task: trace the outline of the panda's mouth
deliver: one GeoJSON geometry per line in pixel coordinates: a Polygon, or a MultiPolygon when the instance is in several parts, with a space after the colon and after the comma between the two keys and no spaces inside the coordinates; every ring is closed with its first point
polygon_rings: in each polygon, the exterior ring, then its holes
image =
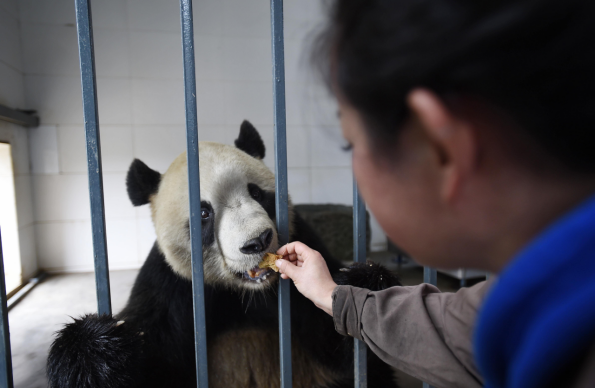
{"type": "Polygon", "coordinates": [[[271,271],[271,269],[262,269],[257,266],[253,268],[240,274],[243,279],[249,282],[252,282],[261,283],[266,280],[268,275],[270,275],[271,271]]]}

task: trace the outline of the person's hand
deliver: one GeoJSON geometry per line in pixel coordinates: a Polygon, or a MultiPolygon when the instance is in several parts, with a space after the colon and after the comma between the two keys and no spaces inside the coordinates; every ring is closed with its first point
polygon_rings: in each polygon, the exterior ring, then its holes
{"type": "Polygon", "coordinates": [[[276,253],[285,257],[276,261],[276,265],[279,269],[283,279],[291,278],[299,292],[309,299],[318,307],[332,316],[332,300],[331,296],[334,289],[337,285],[333,280],[324,259],[319,252],[313,250],[301,242],[292,242],[280,248],[276,253]]]}

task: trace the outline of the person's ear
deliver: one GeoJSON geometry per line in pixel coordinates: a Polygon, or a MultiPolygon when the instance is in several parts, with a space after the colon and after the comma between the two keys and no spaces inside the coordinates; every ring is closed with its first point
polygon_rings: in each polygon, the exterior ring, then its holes
{"type": "Polygon", "coordinates": [[[411,112],[417,119],[430,142],[434,151],[442,179],[441,188],[441,193],[445,201],[451,202],[458,195],[461,186],[470,175],[476,166],[478,151],[477,139],[474,135],[473,126],[468,122],[458,117],[451,112],[441,98],[431,91],[419,88],[411,91],[406,99],[411,112]]]}

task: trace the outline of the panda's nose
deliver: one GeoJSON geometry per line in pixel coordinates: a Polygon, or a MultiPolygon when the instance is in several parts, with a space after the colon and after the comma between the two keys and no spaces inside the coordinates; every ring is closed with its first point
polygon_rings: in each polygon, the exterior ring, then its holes
{"type": "Polygon", "coordinates": [[[251,254],[260,253],[264,251],[269,246],[271,242],[273,237],[273,233],[272,229],[267,229],[257,237],[245,242],[244,246],[240,248],[240,251],[245,254],[251,254]]]}

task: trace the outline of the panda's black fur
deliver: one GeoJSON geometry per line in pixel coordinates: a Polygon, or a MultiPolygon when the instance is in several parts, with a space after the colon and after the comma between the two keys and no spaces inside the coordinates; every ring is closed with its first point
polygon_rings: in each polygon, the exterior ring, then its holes
{"type": "MultiPolygon", "coordinates": [[[[137,277],[126,307],[114,317],[91,315],[82,316],[60,330],[50,349],[47,368],[50,387],[196,387],[194,345],[193,310],[191,282],[172,271],[156,241],[137,277]]],[[[278,302],[275,288],[249,294],[206,284],[205,289],[207,339],[209,358],[209,382],[211,386],[278,386],[278,302]],[[234,348],[239,342],[248,342],[246,347],[234,348]],[[243,349],[250,355],[239,355],[243,349]]],[[[291,283],[291,324],[293,351],[293,378],[295,386],[353,386],[353,340],[340,335],[335,331],[332,318],[302,296],[291,283]]],[[[377,290],[400,284],[398,279],[383,267],[369,263],[342,270],[339,262],[334,260],[312,229],[296,213],[291,240],[300,240],[322,254],[337,282],[377,290]]],[[[134,160],[128,173],[127,186],[130,198],[135,205],[148,202],[159,186],[158,174],[139,160],[134,160]]],[[[395,387],[392,369],[368,351],[368,386],[373,387],[395,387]]],[[[256,130],[242,130],[236,145],[255,157],[264,157],[264,146],[256,130]]],[[[258,201],[273,221],[275,217],[274,192],[261,191],[258,201]]],[[[203,221],[203,246],[213,245],[213,217],[203,221]]],[[[203,202],[203,209],[211,206],[203,202]]]]}

